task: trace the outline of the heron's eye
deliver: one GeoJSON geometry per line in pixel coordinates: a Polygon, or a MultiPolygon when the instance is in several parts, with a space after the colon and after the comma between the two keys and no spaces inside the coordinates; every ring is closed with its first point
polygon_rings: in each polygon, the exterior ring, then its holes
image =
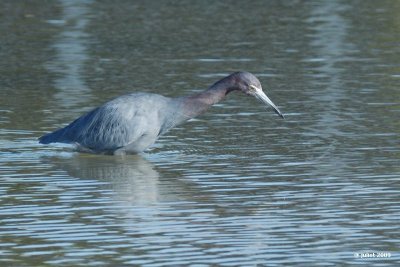
{"type": "Polygon", "coordinates": [[[254,92],[257,91],[257,87],[253,85],[250,85],[249,87],[250,91],[254,92]]]}

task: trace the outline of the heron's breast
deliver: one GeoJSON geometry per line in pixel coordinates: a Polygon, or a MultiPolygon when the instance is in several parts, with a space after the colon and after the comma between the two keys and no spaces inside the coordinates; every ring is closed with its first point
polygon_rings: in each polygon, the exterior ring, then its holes
{"type": "Polygon", "coordinates": [[[129,153],[137,153],[141,152],[145,150],[153,144],[155,143],[158,138],[158,136],[151,132],[150,132],[142,134],[137,140],[136,140],[128,144],[125,148],[123,149],[129,153]]]}

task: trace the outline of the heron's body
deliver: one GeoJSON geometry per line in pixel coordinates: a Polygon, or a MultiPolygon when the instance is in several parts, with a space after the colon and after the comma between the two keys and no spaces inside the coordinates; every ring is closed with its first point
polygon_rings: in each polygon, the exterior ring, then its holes
{"type": "MultiPolygon", "coordinates": [[[[173,122],[179,118],[166,118],[166,114],[174,114],[173,108],[174,106],[173,99],[154,94],[142,93],[134,93],[121,96],[110,101],[79,118],[64,128],[44,136],[39,140],[43,143],[55,142],[76,143],[81,147],[92,151],[102,153],[112,152],[112,153],[125,151],[131,153],[137,153],[143,151],[155,142],[159,136],[173,126],[173,122]]],[[[177,113],[175,117],[179,117],[177,113]]]]}
{"type": "MultiPolygon", "coordinates": [[[[157,94],[147,93],[134,93],[118,97],[110,101],[80,117],[65,127],[43,136],[38,140],[45,144],[56,142],[67,143],[74,143],[85,150],[97,153],[122,154],[125,153],[138,153],[143,151],[156,142],[159,137],[173,127],[205,111],[209,107],[223,99],[230,91],[235,90],[239,81],[234,78],[240,74],[254,77],[259,84],[258,80],[251,74],[247,73],[235,73],[216,83],[204,92],[189,96],[176,98],[169,98],[157,94]]],[[[281,113],[274,107],[279,114],[281,113]]]]}

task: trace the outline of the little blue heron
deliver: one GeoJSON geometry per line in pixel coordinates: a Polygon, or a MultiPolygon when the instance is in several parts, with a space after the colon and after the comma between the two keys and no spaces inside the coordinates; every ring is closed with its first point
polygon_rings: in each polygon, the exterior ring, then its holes
{"type": "Polygon", "coordinates": [[[197,94],[175,98],[170,98],[150,93],[134,93],[120,96],[110,101],[80,117],[65,127],[40,137],[38,142],[45,144],[56,142],[67,143],[74,143],[83,150],[95,153],[115,154],[138,153],[143,151],[156,142],[159,137],[173,127],[190,119],[204,112],[211,106],[222,100],[228,93],[238,90],[255,97],[264,103],[270,105],[279,116],[283,118],[284,116],[275,105],[265,94],[258,79],[253,74],[246,72],[236,72],[218,81],[206,90],[197,94]]]}

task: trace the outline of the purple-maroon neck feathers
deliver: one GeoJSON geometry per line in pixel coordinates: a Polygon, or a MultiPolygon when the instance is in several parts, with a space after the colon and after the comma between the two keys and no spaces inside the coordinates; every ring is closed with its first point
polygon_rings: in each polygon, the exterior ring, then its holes
{"type": "Polygon", "coordinates": [[[235,90],[239,90],[238,83],[238,78],[233,74],[215,83],[206,90],[202,92],[192,95],[181,98],[183,105],[184,113],[191,118],[192,118],[206,111],[210,107],[215,104],[219,102],[229,93],[235,90]]]}
{"type": "Polygon", "coordinates": [[[169,106],[168,112],[160,115],[166,118],[161,130],[162,133],[173,127],[182,123],[206,111],[208,108],[222,100],[226,95],[235,90],[239,90],[248,95],[252,95],[252,88],[256,87],[261,89],[261,85],[258,79],[252,74],[248,72],[236,72],[222,79],[215,83],[206,90],[192,95],[173,99],[169,106]]]}

